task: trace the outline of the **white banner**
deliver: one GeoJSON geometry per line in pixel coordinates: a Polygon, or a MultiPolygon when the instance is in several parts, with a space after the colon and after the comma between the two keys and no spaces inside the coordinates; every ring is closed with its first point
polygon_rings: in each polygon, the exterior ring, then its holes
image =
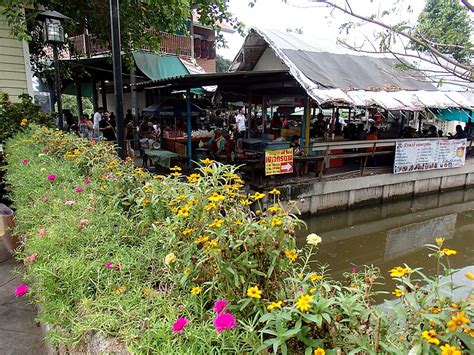
{"type": "Polygon", "coordinates": [[[467,143],[466,139],[453,140],[420,140],[400,141],[396,143],[395,159],[394,164],[394,174],[410,172],[437,169],[464,167],[467,143]]]}

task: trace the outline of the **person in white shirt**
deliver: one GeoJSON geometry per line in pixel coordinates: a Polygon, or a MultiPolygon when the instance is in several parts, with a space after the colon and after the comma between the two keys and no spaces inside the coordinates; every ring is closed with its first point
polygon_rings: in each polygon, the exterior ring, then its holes
{"type": "Polygon", "coordinates": [[[93,120],[93,129],[98,131],[100,122],[102,119],[102,113],[104,112],[104,108],[103,107],[99,107],[97,111],[97,112],[94,113],[93,120]]]}
{"type": "Polygon", "coordinates": [[[237,131],[240,139],[241,138],[245,138],[246,132],[247,131],[246,124],[246,118],[244,114],[244,110],[243,108],[239,110],[239,112],[236,117],[236,121],[237,131]]]}

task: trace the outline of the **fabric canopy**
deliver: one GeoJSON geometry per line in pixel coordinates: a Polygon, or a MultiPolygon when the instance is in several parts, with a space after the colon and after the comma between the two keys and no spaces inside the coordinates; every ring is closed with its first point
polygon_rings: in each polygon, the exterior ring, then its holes
{"type": "Polygon", "coordinates": [[[465,110],[453,109],[440,109],[442,110],[437,110],[432,113],[438,118],[447,121],[453,121],[468,122],[470,117],[470,113],[469,112],[465,110]]]}
{"type": "Polygon", "coordinates": [[[133,56],[137,66],[144,74],[152,80],[156,80],[187,75],[190,74],[178,56],[164,55],[159,55],[151,53],[141,52],[133,52],[133,56]]]}

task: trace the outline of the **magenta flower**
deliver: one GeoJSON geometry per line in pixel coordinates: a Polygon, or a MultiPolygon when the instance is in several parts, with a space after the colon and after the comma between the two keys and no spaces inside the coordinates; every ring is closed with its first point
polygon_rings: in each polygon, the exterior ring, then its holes
{"type": "Polygon", "coordinates": [[[50,181],[55,181],[57,179],[57,175],[53,174],[49,174],[51,175],[48,175],[47,180],[50,181]]]}
{"type": "Polygon", "coordinates": [[[90,184],[90,180],[89,179],[85,179],[84,181],[83,179],[83,184],[87,185],[90,184]]]}
{"type": "Polygon", "coordinates": [[[213,307],[213,311],[218,314],[222,313],[225,308],[227,307],[228,303],[229,302],[224,299],[219,299],[218,301],[217,299],[213,307]]]}
{"type": "Polygon", "coordinates": [[[108,178],[111,176],[107,173],[104,173],[103,176],[103,178],[107,179],[108,178]]]}
{"type": "Polygon", "coordinates": [[[49,196],[48,195],[44,195],[43,197],[43,201],[46,202],[49,200],[49,196]]]}
{"type": "Polygon", "coordinates": [[[29,160],[28,159],[24,159],[23,161],[22,159],[22,164],[26,165],[29,164],[29,160]]]}
{"type": "Polygon", "coordinates": [[[222,313],[218,315],[217,315],[213,323],[215,327],[217,332],[219,333],[227,329],[232,329],[236,327],[236,319],[232,314],[228,313],[222,313]]]}
{"type": "Polygon", "coordinates": [[[41,228],[38,233],[38,234],[40,237],[44,237],[46,233],[44,228],[41,228]]]}
{"type": "Polygon", "coordinates": [[[106,262],[105,265],[106,268],[109,269],[113,268],[114,267],[114,263],[112,262],[106,262]]]}
{"type": "Polygon", "coordinates": [[[80,187],[77,187],[73,190],[77,193],[80,193],[84,191],[84,188],[80,187]]]}
{"type": "Polygon", "coordinates": [[[357,271],[355,267],[352,267],[351,269],[351,273],[356,273],[357,271]]]}
{"type": "Polygon", "coordinates": [[[67,200],[66,202],[65,200],[65,205],[68,206],[73,206],[76,202],[73,200],[67,200]]]}
{"type": "Polygon", "coordinates": [[[22,285],[17,286],[15,290],[15,293],[16,297],[23,297],[29,291],[29,287],[25,284],[20,284],[22,285]]]}
{"type": "Polygon", "coordinates": [[[35,261],[38,255],[37,253],[34,253],[28,257],[28,260],[31,262],[35,261]]]}
{"type": "Polygon", "coordinates": [[[173,325],[173,333],[182,333],[184,329],[190,322],[187,318],[181,317],[178,317],[173,325]]]}
{"type": "Polygon", "coordinates": [[[41,150],[44,152],[48,152],[50,150],[46,147],[45,147],[41,150]]]}
{"type": "Polygon", "coordinates": [[[84,226],[88,224],[89,222],[89,220],[87,219],[81,219],[79,223],[81,225],[79,226],[84,226]]]}

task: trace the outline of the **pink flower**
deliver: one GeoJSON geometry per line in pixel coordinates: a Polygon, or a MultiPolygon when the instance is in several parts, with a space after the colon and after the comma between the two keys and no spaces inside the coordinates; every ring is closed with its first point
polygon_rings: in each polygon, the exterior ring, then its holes
{"type": "Polygon", "coordinates": [[[111,176],[107,173],[104,173],[103,176],[103,178],[107,179],[108,178],[111,176]]]}
{"type": "Polygon", "coordinates": [[[55,181],[57,179],[57,175],[53,174],[49,174],[51,175],[48,175],[47,180],[50,181],[55,181]]]}
{"type": "Polygon", "coordinates": [[[88,224],[89,223],[88,219],[81,219],[79,223],[81,226],[84,226],[88,224]]]}
{"type": "Polygon", "coordinates": [[[23,161],[22,159],[22,164],[26,165],[29,164],[29,160],[28,159],[24,159],[23,161]]]}
{"type": "Polygon", "coordinates": [[[49,200],[49,196],[48,195],[44,195],[43,197],[43,201],[46,202],[49,200]]]}
{"type": "Polygon", "coordinates": [[[31,262],[35,261],[38,255],[37,253],[34,253],[28,257],[29,262],[31,262]]]}
{"type": "Polygon", "coordinates": [[[80,193],[84,191],[84,188],[80,187],[77,187],[73,190],[77,193],[80,193]]]}
{"type": "Polygon", "coordinates": [[[179,317],[175,322],[173,325],[173,333],[182,333],[184,329],[184,327],[188,325],[190,322],[187,318],[181,317],[179,317]]]}
{"type": "Polygon", "coordinates": [[[73,206],[76,202],[73,200],[67,200],[69,201],[65,201],[65,205],[68,206],[73,206]]]}
{"type": "Polygon", "coordinates": [[[130,162],[131,160],[131,158],[130,157],[126,157],[124,161],[126,163],[130,162]]]}
{"type": "Polygon", "coordinates": [[[232,314],[228,313],[222,313],[218,315],[217,315],[213,323],[215,327],[217,332],[219,333],[226,329],[232,329],[236,327],[236,319],[232,314]]]}
{"type": "Polygon", "coordinates": [[[45,147],[41,150],[44,152],[48,152],[50,150],[46,147],[45,147]]]}
{"type": "Polygon", "coordinates": [[[222,313],[225,308],[227,307],[228,303],[229,302],[224,299],[220,299],[216,301],[213,307],[213,311],[218,314],[222,313]]]}
{"type": "Polygon", "coordinates": [[[114,267],[114,263],[112,262],[106,262],[105,265],[106,268],[109,269],[113,268],[114,267]]]}
{"type": "Polygon", "coordinates": [[[83,184],[87,185],[90,184],[90,180],[89,179],[85,179],[84,181],[83,179],[83,184]]]}
{"type": "Polygon", "coordinates": [[[44,228],[41,228],[38,233],[38,234],[40,237],[44,237],[46,233],[44,228]]]}
{"type": "Polygon", "coordinates": [[[29,287],[25,284],[20,284],[22,285],[17,286],[15,290],[15,293],[16,297],[23,297],[29,291],[29,287]]]}
{"type": "Polygon", "coordinates": [[[351,273],[356,273],[357,271],[355,267],[352,267],[351,269],[351,273]]]}

